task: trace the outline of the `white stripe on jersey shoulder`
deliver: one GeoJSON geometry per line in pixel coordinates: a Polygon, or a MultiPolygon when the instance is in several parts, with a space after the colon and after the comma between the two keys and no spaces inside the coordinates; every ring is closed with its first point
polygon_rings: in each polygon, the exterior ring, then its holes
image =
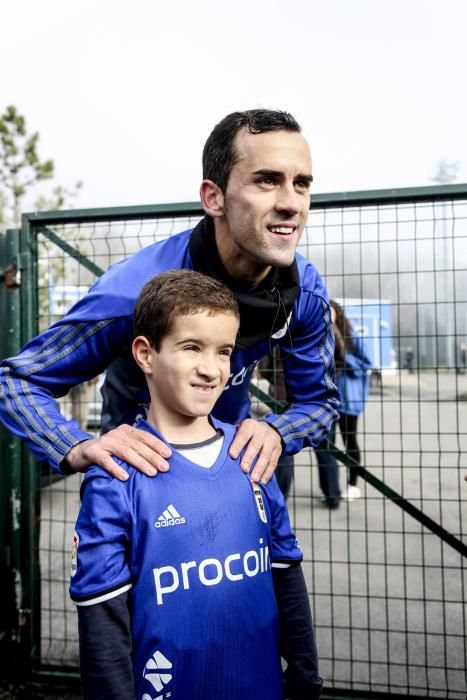
{"type": "Polygon", "coordinates": [[[132,584],[130,583],[117,589],[99,596],[98,597],[83,601],[79,601],[73,600],[74,604],[78,606],[89,606],[104,602],[118,596],[132,588],[132,584]]]}
{"type": "Polygon", "coordinates": [[[292,563],[278,562],[272,562],[271,564],[271,568],[283,569],[290,568],[291,564],[292,563]]]}

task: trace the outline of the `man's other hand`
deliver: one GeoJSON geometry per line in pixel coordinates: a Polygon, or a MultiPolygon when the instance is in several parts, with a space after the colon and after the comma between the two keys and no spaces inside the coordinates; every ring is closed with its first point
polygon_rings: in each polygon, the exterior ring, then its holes
{"type": "Polygon", "coordinates": [[[257,459],[251,477],[254,482],[260,481],[264,484],[268,483],[272,476],[283,448],[280,434],[266,422],[246,418],[239,426],[235,437],[228,452],[233,459],[237,458],[245,446],[247,446],[241,461],[241,468],[248,473],[256,457],[257,459]]]}
{"type": "Polygon", "coordinates": [[[171,456],[171,449],[163,442],[154,436],[142,430],[126,425],[122,425],[97,438],[86,440],[74,446],[68,453],[64,461],[65,465],[73,471],[78,472],[83,472],[92,464],[99,465],[113,476],[123,481],[128,478],[127,472],[118,465],[112,457],[117,457],[149,476],[155,476],[158,471],[167,471],[169,466],[165,459],[171,456]]]}

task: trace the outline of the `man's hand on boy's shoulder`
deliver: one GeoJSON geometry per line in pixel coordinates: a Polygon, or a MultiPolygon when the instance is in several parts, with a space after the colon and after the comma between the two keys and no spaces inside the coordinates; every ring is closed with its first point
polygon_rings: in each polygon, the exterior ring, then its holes
{"type": "MultiPolygon", "coordinates": [[[[68,453],[64,461],[64,466],[75,472],[84,472],[92,463],[100,466],[113,476],[123,481],[128,478],[128,473],[115,462],[113,456],[117,457],[149,476],[155,476],[158,471],[167,471],[169,466],[166,460],[171,454],[170,448],[163,442],[147,432],[127,425],[121,425],[99,437],[83,441],[72,448],[68,453]]],[[[282,451],[282,442],[279,433],[267,423],[247,418],[240,424],[229,451],[230,456],[235,460],[246,446],[241,462],[241,468],[248,473],[252,464],[256,461],[252,475],[252,480],[266,484],[271,479],[282,451]]]]}
{"type": "Polygon", "coordinates": [[[126,425],[121,425],[97,438],[86,440],[74,446],[68,453],[64,461],[64,466],[75,472],[85,471],[92,463],[100,466],[113,476],[123,481],[128,478],[128,473],[118,465],[112,457],[117,457],[149,476],[155,476],[158,471],[167,471],[169,466],[166,460],[171,454],[170,448],[163,442],[148,432],[126,425]]]}
{"type": "Polygon", "coordinates": [[[233,459],[237,458],[243,449],[247,446],[241,461],[241,467],[247,473],[257,457],[252,474],[253,481],[260,481],[265,484],[269,482],[273,475],[283,448],[281,438],[278,432],[266,422],[246,418],[239,426],[235,437],[229,450],[229,454],[233,459]]]}

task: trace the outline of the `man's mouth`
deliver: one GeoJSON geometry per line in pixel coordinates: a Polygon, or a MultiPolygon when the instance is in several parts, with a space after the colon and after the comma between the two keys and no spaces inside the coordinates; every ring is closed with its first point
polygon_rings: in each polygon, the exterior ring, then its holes
{"type": "Polygon", "coordinates": [[[289,235],[293,234],[296,229],[296,227],[295,226],[285,225],[278,225],[276,226],[269,226],[267,227],[270,232],[281,235],[289,235]]]}

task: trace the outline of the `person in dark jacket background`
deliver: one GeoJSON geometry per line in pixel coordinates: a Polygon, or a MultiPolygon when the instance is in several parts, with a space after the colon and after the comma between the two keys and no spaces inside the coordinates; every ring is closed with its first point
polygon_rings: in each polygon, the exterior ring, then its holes
{"type": "MultiPolygon", "coordinates": [[[[338,422],[345,448],[347,454],[361,465],[361,453],[357,438],[358,417],[363,412],[369,393],[369,371],[372,363],[365,352],[362,338],[355,333],[343,309],[335,300],[330,300],[331,312],[334,325],[335,345],[336,381],[341,397],[340,417],[338,422]]],[[[334,455],[327,451],[323,442],[315,451],[318,461],[320,485],[324,495],[326,505],[331,509],[338,508],[341,497],[338,463],[334,455]]],[[[348,485],[343,497],[352,500],[360,498],[361,492],[357,484],[357,475],[350,469],[348,475],[348,485]]],[[[335,442],[335,427],[328,436],[331,441],[335,442]]]]}

